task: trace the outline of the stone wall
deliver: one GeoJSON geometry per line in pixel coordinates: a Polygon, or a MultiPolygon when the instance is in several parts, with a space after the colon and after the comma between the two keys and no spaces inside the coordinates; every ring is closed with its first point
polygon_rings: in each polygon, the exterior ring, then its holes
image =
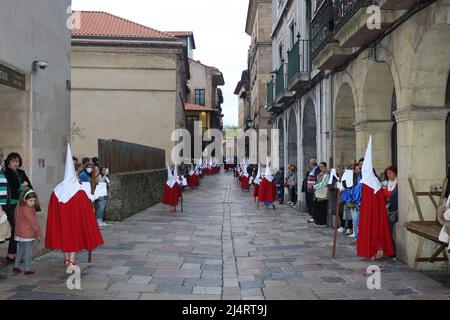
{"type": "Polygon", "coordinates": [[[155,170],[134,172],[114,174],[111,177],[110,194],[105,215],[105,220],[112,221],[120,221],[144,210],[160,202],[164,186],[167,176],[167,171],[164,169],[155,170]]]}
{"type": "MultiPolygon", "coordinates": [[[[23,168],[26,172],[39,196],[42,210],[37,216],[44,235],[46,226],[48,201],[54,186],[62,180],[64,173],[65,154],[70,135],[70,92],[67,88],[67,80],[71,79],[69,58],[70,46],[70,30],[65,26],[69,16],[67,12],[71,2],[70,0],[53,1],[44,0],[24,1],[3,0],[0,5],[0,63],[5,65],[25,75],[26,87],[24,91],[0,85],[0,111],[3,115],[0,131],[0,146],[6,155],[11,152],[19,152],[23,159],[23,168]],[[33,72],[32,63],[39,60],[48,61],[48,68],[33,72]]],[[[44,242],[35,241],[33,254],[38,255],[44,252],[44,242]]],[[[0,256],[6,256],[6,244],[0,244],[0,256]]]]}

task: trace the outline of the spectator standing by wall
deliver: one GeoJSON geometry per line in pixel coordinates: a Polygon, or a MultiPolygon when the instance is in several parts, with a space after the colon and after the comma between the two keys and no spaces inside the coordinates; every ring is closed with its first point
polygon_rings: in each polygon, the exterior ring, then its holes
{"type": "Polygon", "coordinates": [[[315,194],[314,186],[317,180],[317,176],[320,171],[320,169],[315,159],[311,159],[306,167],[308,168],[305,175],[304,183],[303,183],[307,208],[307,212],[309,216],[308,223],[314,223],[315,221],[314,216],[315,218],[314,207],[314,192],[315,194]]]}
{"type": "Polygon", "coordinates": [[[281,167],[274,177],[274,182],[275,184],[277,197],[279,204],[283,204],[284,202],[284,188],[285,190],[284,181],[284,169],[285,168],[281,167]]]}
{"type": "MultiPolygon", "coordinates": [[[[99,227],[109,226],[109,224],[105,223],[103,220],[104,215],[106,208],[108,196],[104,196],[97,199],[95,205],[96,203],[96,217],[99,227]]],[[[100,173],[97,177],[96,180],[97,184],[101,183],[105,183],[108,189],[110,183],[109,176],[108,178],[109,170],[106,168],[102,167],[101,169],[100,167],[100,173]]]]}
{"type": "Polygon", "coordinates": [[[289,201],[287,204],[290,206],[295,206],[297,202],[297,169],[295,165],[291,163],[288,167],[288,171],[286,179],[286,184],[288,189],[289,195],[289,201]]]}
{"type": "Polygon", "coordinates": [[[14,214],[20,198],[23,194],[26,187],[32,189],[31,183],[24,170],[20,169],[23,163],[20,154],[16,153],[10,153],[5,161],[5,174],[10,192],[9,204],[6,212],[11,226],[11,237],[9,241],[8,253],[6,259],[9,264],[14,262],[17,250],[17,242],[14,240],[15,222],[14,214]]]}
{"type": "Polygon", "coordinates": [[[18,253],[15,259],[15,264],[13,272],[17,273],[21,273],[20,264],[23,258],[25,275],[31,275],[35,273],[35,271],[31,269],[32,251],[33,243],[36,239],[40,241],[42,234],[35,209],[38,203],[37,193],[30,189],[21,197],[20,202],[16,207],[15,212],[15,239],[18,243],[19,248],[18,253]]]}
{"type": "Polygon", "coordinates": [[[394,227],[398,220],[398,187],[397,168],[392,165],[385,169],[384,174],[385,180],[382,184],[383,186],[382,190],[387,204],[388,213],[390,228],[391,233],[393,242],[395,245],[394,236],[394,227]]]}
{"type": "Polygon", "coordinates": [[[329,175],[326,162],[321,162],[319,165],[320,171],[317,177],[317,184],[313,186],[315,191],[314,194],[314,210],[315,214],[314,219],[315,223],[314,226],[321,228],[327,226],[327,221],[328,201],[329,197],[328,186],[329,175]]]}

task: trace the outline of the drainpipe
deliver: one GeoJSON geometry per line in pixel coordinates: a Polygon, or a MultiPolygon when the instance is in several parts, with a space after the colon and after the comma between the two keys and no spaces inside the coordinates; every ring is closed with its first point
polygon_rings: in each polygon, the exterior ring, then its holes
{"type": "Polygon", "coordinates": [[[329,140],[330,138],[329,147],[330,163],[331,165],[335,165],[334,161],[333,152],[334,145],[333,138],[333,124],[334,120],[333,107],[333,78],[331,74],[329,76],[329,112],[330,116],[329,133],[329,140]]]}

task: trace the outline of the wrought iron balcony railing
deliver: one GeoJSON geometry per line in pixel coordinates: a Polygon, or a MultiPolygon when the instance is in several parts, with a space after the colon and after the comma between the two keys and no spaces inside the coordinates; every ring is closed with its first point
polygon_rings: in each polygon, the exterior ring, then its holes
{"type": "Polygon", "coordinates": [[[373,0],[335,0],[335,5],[334,3],[335,9],[335,33],[339,32],[351,19],[361,8],[366,8],[372,5],[378,5],[378,2],[373,0]]]}
{"type": "Polygon", "coordinates": [[[325,0],[312,20],[311,25],[312,34],[311,45],[311,60],[314,60],[317,56],[325,47],[329,43],[333,40],[334,32],[335,31],[334,24],[335,26],[334,20],[335,16],[334,12],[334,8],[332,0],[325,0]]]}
{"type": "Polygon", "coordinates": [[[310,46],[309,40],[298,39],[293,47],[288,53],[288,63],[287,80],[290,81],[293,79],[296,74],[310,72],[310,60],[309,58],[310,54],[309,50],[310,46]]]}
{"type": "Polygon", "coordinates": [[[274,97],[274,81],[273,79],[268,83],[267,84],[267,106],[269,107],[273,105],[274,97]]]}
{"type": "Polygon", "coordinates": [[[275,74],[275,96],[277,96],[285,90],[285,83],[286,85],[284,67],[285,63],[283,61],[281,65],[276,71],[275,74]]]}

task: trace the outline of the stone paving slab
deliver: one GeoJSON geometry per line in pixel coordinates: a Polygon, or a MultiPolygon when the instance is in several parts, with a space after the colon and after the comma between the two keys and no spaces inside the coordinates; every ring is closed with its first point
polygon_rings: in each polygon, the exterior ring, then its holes
{"type": "Polygon", "coordinates": [[[0,300],[7,299],[25,300],[42,299],[46,300],[101,299],[124,300],[162,300],[170,299],[183,300],[260,300],[267,299],[282,300],[379,299],[402,300],[449,300],[446,292],[450,286],[450,281],[445,272],[417,272],[399,262],[388,259],[377,261],[382,273],[382,290],[368,290],[366,268],[374,262],[357,258],[354,246],[348,246],[343,235],[338,238],[338,255],[336,259],[330,258],[333,230],[327,228],[318,230],[307,224],[305,216],[289,207],[279,205],[276,210],[257,208],[252,197],[238,189],[233,177],[227,173],[216,176],[204,178],[199,189],[184,193],[184,212],[168,213],[166,208],[160,204],[102,230],[105,244],[94,252],[92,263],[88,265],[86,252],[82,252],[78,258],[82,272],[81,285],[83,290],[69,290],[66,285],[67,276],[60,252],[51,252],[34,260],[32,265],[38,272],[30,277],[12,274],[11,267],[0,267],[0,300]]]}

